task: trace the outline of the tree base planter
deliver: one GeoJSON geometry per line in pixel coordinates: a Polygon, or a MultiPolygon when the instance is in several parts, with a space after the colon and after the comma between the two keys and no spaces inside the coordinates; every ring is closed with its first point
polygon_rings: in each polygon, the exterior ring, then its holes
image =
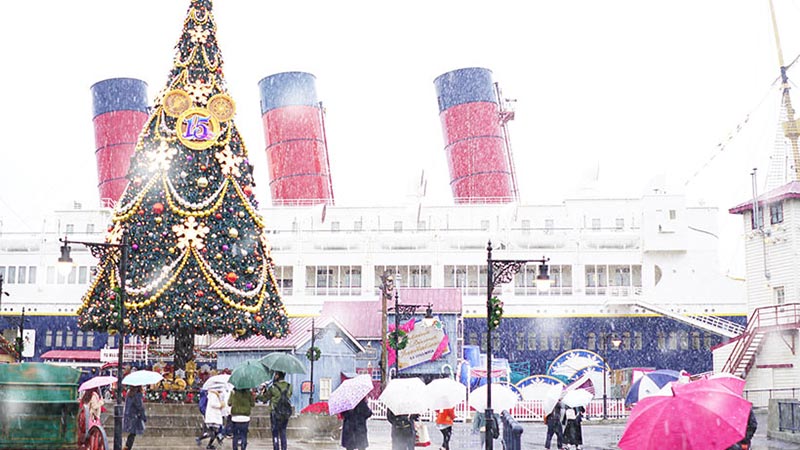
{"type": "Polygon", "coordinates": [[[301,414],[292,418],[289,423],[289,428],[293,428],[293,434],[303,441],[314,442],[320,441],[325,442],[340,442],[342,421],[335,416],[331,416],[326,414],[301,414]]]}

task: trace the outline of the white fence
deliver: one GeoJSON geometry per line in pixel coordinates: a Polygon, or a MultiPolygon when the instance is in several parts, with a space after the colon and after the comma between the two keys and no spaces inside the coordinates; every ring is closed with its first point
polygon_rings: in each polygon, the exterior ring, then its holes
{"type": "MultiPolygon", "coordinates": [[[[543,409],[542,402],[537,400],[522,400],[509,412],[518,422],[543,422],[543,409]]],[[[629,412],[624,405],[624,399],[610,398],[606,402],[605,417],[612,419],[627,418],[629,412]]],[[[604,403],[602,399],[593,399],[586,408],[586,418],[590,420],[603,418],[604,403]]],[[[378,399],[369,399],[368,404],[373,413],[373,418],[380,419],[386,419],[386,405],[378,399]]],[[[456,421],[469,421],[474,413],[467,407],[465,402],[461,402],[455,407],[456,421]]],[[[436,415],[432,410],[421,415],[422,421],[434,421],[436,415]]]]}

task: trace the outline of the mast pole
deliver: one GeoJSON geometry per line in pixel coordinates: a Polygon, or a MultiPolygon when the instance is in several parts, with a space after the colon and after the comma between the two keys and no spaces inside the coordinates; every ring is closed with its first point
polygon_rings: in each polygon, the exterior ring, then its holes
{"type": "Polygon", "coordinates": [[[776,45],[779,65],[781,73],[782,87],[782,102],[786,109],[787,121],[783,123],[784,134],[791,144],[792,149],[793,177],[793,181],[800,181],[800,148],[798,145],[798,139],[800,136],[800,128],[794,117],[794,111],[789,93],[789,87],[779,34],[773,1],[768,0],[776,45]]]}

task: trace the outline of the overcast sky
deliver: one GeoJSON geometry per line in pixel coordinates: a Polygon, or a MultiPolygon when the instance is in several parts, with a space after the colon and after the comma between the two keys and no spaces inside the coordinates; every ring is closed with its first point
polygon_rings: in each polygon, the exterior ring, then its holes
{"type": "MultiPolygon", "coordinates": [[[[506,97],[516,99],[516,120],[509,125],[522,202],[535,204],[558,202],[571,195],[599,162],[600,190],[638,198],[652,178],[664,173],[680,187],[685,185],[691,199],[727,209],[751,196],[749,171],[759,165],[763,179],[775,129],[778,65],[767,0],[578,1],[410,1],[393,3],[360,1],[266,1],[216,0],[214,8],[228,89],[237,103],[236,123],[251,154],[257,180],[256,197],[269,204],[268,173],[260,118],[258,80],[283,71],[305,71],[316,75],[318,96],[327,109],[326,127],[335,199],[340,206],[403,202],[424,169],[428,177],[428,204],[452,203],[433,80],[445,72],[466,67],[491,68],[506,97]]],[[[0,40],[3,44],[1,119],[5,129],[0,167],[0,217],[4,228],[39,228],[39,216],[77,200],[89,206],[98,200],[90,85],[110,77],[133,77],[148,81],[151,101],[166,80],[189,0],[82,0],[78,2],[43,0],[6,2],[0,19],[0,40]]],[[[786,64],[800,53],[800,9],[795,1],[775,0],[786,64]]]]}

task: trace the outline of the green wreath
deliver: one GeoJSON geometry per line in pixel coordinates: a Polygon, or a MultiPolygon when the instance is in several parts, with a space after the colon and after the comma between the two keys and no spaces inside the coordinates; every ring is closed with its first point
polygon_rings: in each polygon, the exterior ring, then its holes
{"type": "Polygon", "coordinates": [[[492,297],[489,301],[489,323],[488,325],[491,331],[495,329],[499,326],[503,313],[503,303],[496,297],[492,297]]]}
{"type": "Polygon", "coordinates": [[[408,343],[408,337],[406,331],[400,330],[390,332],[388,338],[388,346],[396,351],[405,349],[408,343]]]}
{"type": "Polygon", "coordinates": [[[321,355],[321,350],[317,347],[315,346],[308,349],[305,355],[310,361],[316,361],[320,359],[321,355]]]}

